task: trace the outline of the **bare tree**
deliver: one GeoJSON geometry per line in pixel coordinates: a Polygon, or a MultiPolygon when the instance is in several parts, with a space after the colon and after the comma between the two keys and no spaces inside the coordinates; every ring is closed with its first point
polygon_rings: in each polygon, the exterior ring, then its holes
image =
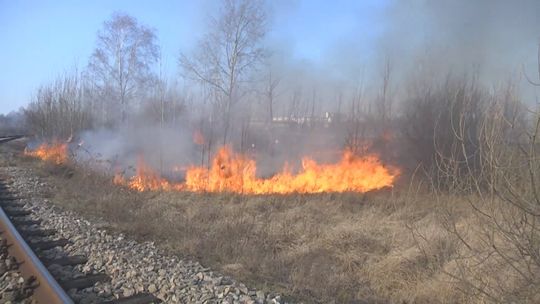
{"type": "Polygon", "coordinates": [[[90,59],[89,70],[98,90],[104,94],[109,93],[114,100],[120,103],[121,121],[126,122],[129,103],[135,95],[148,85],[155,78],[151,68],[157,60],[159,52],[154,31],[146,26],[140,25],[136,19],[126,14],[116,12],[111,18],[105,22],[103,28],[98,34],[97,45],[90,59]]]}
{"type": "Polygon", "coordinates": [[[345,144],[346,148],[350,150],[354,153],[364,152],[362,149],[366,140],[365,127],[365,122],[364,122],[366,114],[362,107],[362,103],[364,102],[365,94],[365,86],[363,74],[352,97],[351,102],[351,106],[349,110],[348,117],[347,135],[345,144]]]}
{"type": "Polygon", "coordinates": [[[250,80],[252,70],[260,63],[264,56],[264,51],[261,44],[266,31],[266,17],[262,1],[254,0],[224,0],[219,15],[210,19],[210,30],[199,43],[198,49],[191,57],[181,53],[179,62],[186,74],[201,82],[209,85],[216,91],[223,118],[223,142],[226,144],[231,122],[231,107],[242,98],[241,85],[250,80]]]}
{"type": "Polygon", "coordinates": [[[295,119],[299,117],[300,115],[300,109],[302,105],[302,88],[298,86],[293,90],[291,100],[289,104],[288,114],[288,118],[291,119],[295,119]]]}
{"type": "Polygon", "coordinates": [[[267,118],[269,123],[272,122],[274,115],[274,108],[275,102],[277,95],[276,90],[278,86],[280,83],[281,79],[273,74],[271,70],[270,69],[267,76],[265,89],[264,93],[267,101],[267,106],[268,114],[267,118]]]}
{"type": "Polygon", "coordinates": [[[157,124],[159,124],[160,128],[169,127],[177,127],[177,118],[184,114],[187,106],[186,103],[186,98],[176,82],[161,78],[160,78],[153,87],[148,90],[148,95],[143,106],[140,110],[144,117],[157,124]]]}
{"type": "Polygon", "coordinates": [[[37,91],[35,98],[27,107],[24,112],[29,129],[37,136],[41,137],[58,138],[67,138],[72,136],[83,130],[90,129],[93,124],[93,118],[89,102],[85,96],[85,88],[86,84],[82,79],[79,72],[75,70],[58,77],[53,81],[40,87],[37,91]]]}
{"type": "Polygon", "coordinates": [[[381,87],[377,101],[376,109],[378,118],[385,128],[392,114],[392,108],[393,104],[391,96],[391,86],[392,68],[392,64],[389,57],[386,55],[381,75],[382,77],[382,82],[381,87]]]}
{"type": "MultiPolygon", "coordinates": [[[[523,64],[522,69],[523,67],[523,73],[528,82],[534,86],[540,86],[540,81],[535,81],[530,78],[529,77],[525,71],[525,67],[523,64]]],[[[537,58],[538,66],[537,64],[538,77],[540,80],[540,42],[538,46],[537,58]]]]}

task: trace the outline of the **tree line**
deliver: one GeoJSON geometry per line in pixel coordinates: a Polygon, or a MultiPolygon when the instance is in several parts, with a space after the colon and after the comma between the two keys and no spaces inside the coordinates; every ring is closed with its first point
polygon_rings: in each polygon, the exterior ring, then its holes
{"type": "MultiPolygon", "coordinates": [[[[273,119],[279,115],[299,122],[323,116],[323,104],[334,112],[333,121],[340,121],[342,127],[335,131],[343,133],[343,147],[361,153],[367,140],[382,154],[411,167],[421,164],[431,172],[437,172],[442,160],[455,154],[461,143],[465,143],[469,161],[478,162],[476,150],[479,145],[475,138],[490,106],[498,103],[505,111],[505,119],[514,121],[523,128],[530,127],[534,118],[521,101],[517,81],[509,81],[493,87],[487,86],[473,73],[458,75],[449,73],[433,76],[428,73],[410,74],[404,79],[396,74],[396,59],[383,54],[379,72],[369,76],[377,81],[367,81],[363,74],[352,88],[328,83],[313,86],[289,85],[290,81],[271,60],[272,54],[263,41],[270,28],[266,4],[261,0],[223,0],[218,12],[210,17],[207,30],[191,52],[177,55],[178,77],[172,81],[163,76],[162,59],[156,31],[126,13],[114,13],[103,25],[97,36],[96,45],[84,69],[74,68],[39,88],[24,113],[31,133],[44,138],[70,138],[85,130],[123,127],[132,125],[153,123],[173,128],[186,126],[204,133],[204,150],[209,155],[218,145],[229,144],[243,150],[249,136],[275,141],[276,134],[272,126],[273,119]],[[455,135],[456,125],[463,119],[467,122],[467,137],[459,139],[455,135]],[[323,95],[323,88],[334,93],[323,95]],[[252,121],[260,122],[256,127],[252,121]]],[[[518,131],[512,131],[507,140],[516,140],[518,131]]]]}
{"type": "MultiPolygon", "coordinates": [[[[161,57],[156,31],[140,22],[132,16],[118,12],[113,14],[98,33],[96,46],[84,69],[74,69],[57,77],[57,79],[40,87],[25,112],[31,130],[38,136],[64,138],[87,129],[103,127],[117,127],[134,123],[137,111],[163,122],[173,122],[177,120],[189,102],[191,93],[177,81],[173,83],[162,76],[161,57]]],[[[265,50],[262,44],[267,28],[267,19],[262,1],[246,1],[228,0],[223,2],[219,14],[211,18],[210,29],[198,44],[197,50],[190,54],[180,54],[178,59],[179,75],[201,85],[199,91],[208,102],[212,118],[222,132],[222,139],[225,144],[230,136],[233,107],[250,93],[249,85],[254,82],[254,71],[259,68],[265,57],[265,50]]]]}

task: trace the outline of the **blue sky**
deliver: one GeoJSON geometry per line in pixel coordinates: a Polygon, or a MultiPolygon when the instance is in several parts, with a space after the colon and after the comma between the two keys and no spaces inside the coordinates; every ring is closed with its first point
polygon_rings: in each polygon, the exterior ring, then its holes
{"type": "MultiPolygon", "coordinates": [[[[177,58],[180,51],[189,52],[206,29],[207,17],[217,9],[219,2],[207,0],[197,1],[133,1],[121,0],[109,1],[103,0],[87,1],[69,0],[49,1],[45,0],[25,1],[0,0],[0,113],[7,113],[27,104],[38,86],[51,80],[61,73],[75,67],[84,68],[96,42],[96,33],[114,11],[123,11],[135,17],[142,23],[156,29],[162,51],[164,68],[173,77],[177,70],[177,58]]],[[[316,65],[325,61],[327,56],[335,55],[335,47],[346,48],[350,45],[352,49],[369,52],[382,30],[382,16],[389,0],[326,1],[322,0],[277,0],[270,1],[271,13],[271,24],[266,43],[271,48],[283,49],[295,60],[309,62],[316,65]]]]}

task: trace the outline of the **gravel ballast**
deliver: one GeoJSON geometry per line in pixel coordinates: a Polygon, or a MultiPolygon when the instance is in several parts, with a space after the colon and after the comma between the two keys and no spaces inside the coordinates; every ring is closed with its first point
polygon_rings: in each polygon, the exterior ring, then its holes
{"type": "MultiPolygon", "coordinates": [[[[26,207],[31,209],[42,221],[41,228],[57,230],[59,236],[73,242],[52,255],[83,255],[89,258],[87,263],[74,269],[82,275],[90,273],[106,273],[112,280],[107,284],[97,283],[90,292],[106,297],[120,298],[143,292],[151,293],[166,303],[284,303],[279,295],[250,289],[245,285],[202,266],[200,263],[168,255],[157,247],[153,242],[140,242],[132,240],[120,233],[111,233],[105,230],[107,223],[95,220],[89,221],[70,211],[63,211],[43,195],[51,191],[50,187],[33,174],[30,169],[18,167],[2,167],[0,173],[12,180],[12,190],[25,198],[26,207]]],[[[50,271],[62,275],[63,267],[53,267],[50,271]]],[[[84,298],[80,292],[68,291],[78,301],[77,297],[84,298]]],[[[74,273],[66,273],[65,277],[73,277],[74,273]]]]}

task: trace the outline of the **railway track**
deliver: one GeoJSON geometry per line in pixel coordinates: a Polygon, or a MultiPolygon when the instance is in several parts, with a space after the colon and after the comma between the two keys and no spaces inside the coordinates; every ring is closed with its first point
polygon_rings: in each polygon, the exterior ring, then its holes
{"type": "Polygon", "coordinates": [[[135,304],[156,303],[161,302],[151,294],[141,293],[124,298],[116,299],[111,295],[103,296],[92,294],[92,289],[96,283],[105,284],[109,281],[108,275],[101,273],[77,273],[81,266],[87,262],[87,258],[83,256],[73,256],[58,254],[63,247],[70,244],[70,240],[58,237],[56,230],[40,228],[41,221],[24,202],[25,198],[19,197],[9,189],[9,181],[0,179],[0,222],[1,254],[4,258],[8,256],[24,279],[25,284],[19,292],[19,301],[26,297],[33,303],[98,303],[121,304],[135,304]],[[70,278],[63,277],[50,271],[49,269],[71,267],[71,272],[78,274],[70,278]],[[69,295],[80,293],[75,302],[69,295]]]}
{"type": "MultiPolygon", "coordinates": [[[[142,293],[120,299],[99,299],[99,297],[83,299],[79,298],[75,302],[65,290],[75,293],[80,290],[89,289],[99,282],[108,282],[108,276],[104,274],[85,274],[67,279],[58,280],[48,269],[55,267],[75,267],[85,264],[88,260],[83,256],[72,256],[66,255],[60,258],[47,258],[47,251],[58,250],[64,246],[70,244],[69,240],[55,237],[57,231],[40,228],[41,220],[34,218],[32,210],[25,207],[24,198],[15,196],[10,190],[8,183],[0,178],[0,254],[7,262],[1,261],[6,264],[13,265],[22,276],[24,283],[18,292],[15,301],[28,300],[33,303],[45,303],[49,304],[82,302],[87,303],[132,304],[159,303],[159,299],[150,294],[142,293]]],[[[0,144],[5,143],[26,137],[25,135],[0,136],[0,144]]],[[[4,266],[4,272],[9,270],[4,266]]]]}

